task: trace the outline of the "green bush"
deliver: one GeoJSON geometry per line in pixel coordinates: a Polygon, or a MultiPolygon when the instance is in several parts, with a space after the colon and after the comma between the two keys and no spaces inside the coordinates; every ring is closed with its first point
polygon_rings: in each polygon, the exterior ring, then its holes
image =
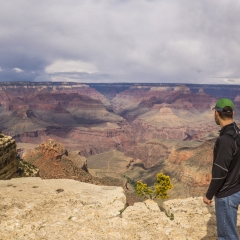
{"type": "Polygon", "coordinates": [[[137,182],[136,188],[136,192],[138,196],[143,196],[146,198],[154,200],[155,198],[160,199],[165,199],[169,197],[167,194],[167,191],[171,189],[173,185],[171,184],[170,177],[162,173],[158,173],[160,174],[157,174],[156,180],[154,184],[154,186],[149,187],[148,185],[140,181],[137,182]]]}

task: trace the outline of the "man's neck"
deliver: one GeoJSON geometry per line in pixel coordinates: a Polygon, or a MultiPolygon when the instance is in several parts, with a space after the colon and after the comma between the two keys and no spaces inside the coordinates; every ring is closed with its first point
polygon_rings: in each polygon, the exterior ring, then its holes
{"type": "Polygon", "coordinates": [[[230,120],[221,121],[220,124],[221,129],[225,126],[230,124],[234,121],[232,119],[230,120]]]}

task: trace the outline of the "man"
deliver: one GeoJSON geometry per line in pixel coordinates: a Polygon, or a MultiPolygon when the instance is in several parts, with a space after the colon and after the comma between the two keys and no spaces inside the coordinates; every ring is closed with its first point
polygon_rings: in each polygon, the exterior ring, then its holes
{"type": "Polygon", "coordinates": [[[221,128],[219,136],[216,141],[214,147],[213,155],[212,178],[206,194],[203,198],[204,203],[211,204],[213,196],[215,196],[215,204],[218,239],[221,240],[226,239],[235,240],[239,239],[237,232],[237,214],[238,206],[240,203],[240,148],[237,144],[239,133],[239,129],[233,120],[233,114],[234,106],[231,100],[226,98],[223,98],[217,101],[216,105],[213,109],[215,110],[214,115],[216,124],[221,126],[221,128]]]}

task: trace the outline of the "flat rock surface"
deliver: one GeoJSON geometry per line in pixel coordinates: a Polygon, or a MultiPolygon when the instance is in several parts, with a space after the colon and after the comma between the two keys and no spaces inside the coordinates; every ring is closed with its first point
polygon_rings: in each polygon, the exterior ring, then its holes
{"type": "MultiPolygon", "coordinates": [[[[10,180],[4,180],[0,181],[0,238],[1,240],[44,239],[105,239],[104,226],[103,222],[108,222],[108,219],[115,218],[119,218],[120,210],[124,208],[126,199],[122,187],[100,186],[78,182],[79,181],[60,179],[42,180],[39,178],[17,178],[10,180]]],[[[114,233],[116,229],[110,228],[114,233]]]]}
{"type": "Polygon", "coordinates": [[[132,206],[125,208],[126,199],[122,187],[108,186],[99,186],[68,179],[54,179],[42,180],[39,178],[19,178],[0,181],[0,240],[7,240],[77,240],[81,239],[88,240],[135,239],[143,240],[164,239],[179,240],[186,239],[190,240],[205,239],[216,239],[216,227],[214,215],[214,207],[207,207],[202,202],[202,198],[177,199],[164,202],[163,207],[167,214],[160,210],[157,204],[151,200],[136,203],[132,206]],[[172,214],[173,220],[169,219],[172,214]]]}

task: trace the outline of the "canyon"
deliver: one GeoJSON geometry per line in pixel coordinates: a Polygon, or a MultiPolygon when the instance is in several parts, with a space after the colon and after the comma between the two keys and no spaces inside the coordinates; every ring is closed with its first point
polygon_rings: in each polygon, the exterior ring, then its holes
{"type": "Polygon", "coordinates": [[[219,97],[228,97],[234,101],[235,107],[235,121],[239,124],[240,110],[240,86],[228,85],[219,86],[215,85],[181,84],[126,84],[120,83],[108,84],[57,83],[7,82],[0,82],[0,131],[15,140],[19,156],[40,168],[39,174],[43,178],[63,178],[60,176],[71,177],[60,169],[71,169],[76,172],[71,176],[78,177],[84,161],[89,172],[84,172],[86,179],[98,178],[99,183],[101,178],[115,179],[118,184],[122,185],[127,180],[134,183],[140,179],[151,185],[153,184],[157,173],[161,171],[171,176],[174,186],[170,193],[171,198],[200,196],[205,192],[211,178],[212,147],[219,129],[214,122],[212,108],[219,97]],[[38,151],[42,144],[48,143],[51,139],[62,146],[70,155],[63,154],[51,162],[42,161],[38,151]],[[80,166],[76,171],[76,166],[80,166]]]}

